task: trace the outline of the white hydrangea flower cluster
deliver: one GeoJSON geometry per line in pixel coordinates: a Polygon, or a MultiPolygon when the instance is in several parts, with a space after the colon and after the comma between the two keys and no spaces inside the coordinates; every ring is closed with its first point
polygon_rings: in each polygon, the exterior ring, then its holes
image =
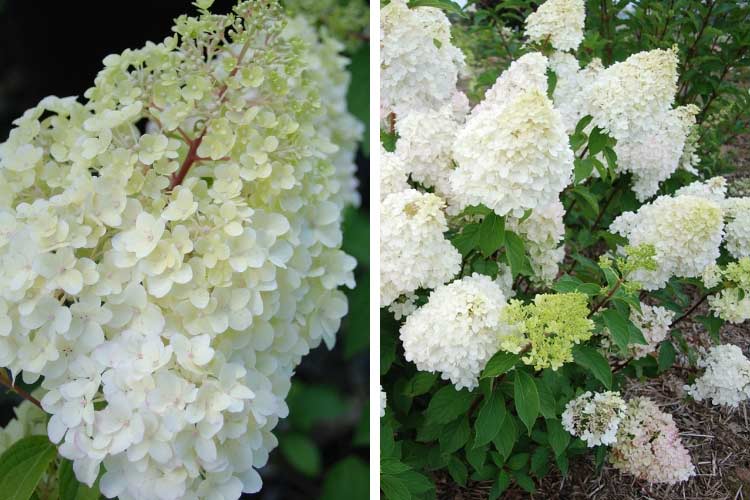
{"type": "Polygon", "coordinates": [[[585,7],[584,0],[548,0],[539,6],[537,10],[529,15],[526,20],[525,31],[527,37],[532,41],[541,43],[549,41],[556,50],[563,51],[576,50],[582,41],[585,18],[585,7]]]}
{"type": "Polygon", "coordinates": [[[418,182],[427,188],[434,188],[435,193],[447,199],[450,194],[450,187],[449,176],[452,169],[452,148],[460,122],[456,120],[451,106],[446,106],[437,110],[412,111],[397,121],[396,130],[399,136],[396,145],[396,153],[404,163],[411,175],[412,180],[418,182]]]}
{"type": "Polygon", "coordinates": [[[572,134],[575,130],[577,124],[587,113],[587,97],[590,88],[603,66],[600,59],[594,59],[584,68],[580,68],[578,60],[572,54],[556,51],[549,58],[549,66],[555,73],[557,79],[553,93],[554,106],[560,111],[567,134],[572,134]]]}
{"type": "Polygon", "coordinates": [[[14,408],[15,418],[9,421],[4,428],[0,428],[0,456],[15,443],[23,438],[30,436],[46,434],[48,415],[38,407],[26,399],[14,408]]]}
{"type": "Polygon", "coordinates": [[[734,324],[739,324],[744,322],[750,318],[750,296],[748,292],[739,288],[734,287],[732,288],[726,288],[722,290],[717,294],[709,296],[708,300],[711,311],[717,316],[724,320],[734,324]]]}
{"type": "Polygon", "coordinates": [[[408,172],[405,164],[402,158],[395,153],[386,151],[381,145],[380,152],[380,196],[382,200],[389,195],[394,193],[398,193],[409,189],[408,178],[408,172]]]}
{"type": "Polygon", "coordinates": [[[397,118],[413,110],[438,109],[454,101],[457,79],[464,66],[464,54],[451,43],[450,23],[443,11],[432,7],[418,7],[410,9],[405,0],[394,0],[381,9],[380,37],[381,45],[380,65],[381,69],[380,87],[381,91],[381,119],[385,121],[393,113],[397,118]]]}
{"type": "Polygon", "coordinates": [[[483,204],[502,216],[509,214],[520,218],[527,209],[537,209],[555,199],[571,180],[573,168],[573,156],[561,117],[546,95],[546,59],[541,54],[534,53],[526,55],[517,61],[500,77],[483,102],[475,108],[458,134],[452,151],[458,166],[450,175],[453,196],[462,207],[483,204]]]}
{"type": "Polygon", "coordinates": [[[635,359],[643,358],[649,354],[655,352],[658,348],[660,343],[665,340],[670,330],[671,324],[675,316],[674,312],[660,306],[654,306],[640,302],[641,313],[632,308],[630,314],[630,319],[641,332],[647,344],[631,344],[628,346],[631,353],[635,359]]]}
{"type": "Polygon", "coordinates": [[[44,376],[42,406],[51,415],[47,431],[62,456],[73,460],[77,479],[92,485],[103,462],[102,494],[123,499],[233,499],[262,487],[258,472],[277,443],[272,430],[288,412],[285,399],[294,369],[303,355],[323,341],[330,346],[348,305],[339,285],[353,286],[354,260],[340,250],[343,205],[355,200],[351,160],[360,126],[345,112],[346,61],[337,54],[340,46],[324,36],[321,40],[300,18],[286,25],[282,9],[274,2],[241,1],[228,16],[179,17],[174,35],[161,43],[107,57],[84,105],[71,98],[47,98],[23,115],[0,150],[0,363],[29,382],[44,376]],[[135,126],[143,119],[152,121],[145,135],[135,126]]]}
{"type": "Polygon", "coordinates": [[[691,385],[684,387],[692,397],[698,401],[709,400],[715,405],[727,405],[735,408],[742,402],[750,399],[750,361],[738,346],[726,344],[712,347],[698,362],[699,366],[705,368],[704,374],[691,385]]]}
{"type": "Polygon", "coordinates": [[[420,288],[433,288],[448,281],[458,274],[461,264],[461,256],[458,251],[443,235],[448,229],[443,209],[445,204],[438,196],[411,189],[388,195],[381,203],[381,283],[380,300],[381,308],[389,305],[401,295],[412,292],[420,288]]]}
{"type": "Polygon", "coordinates": [[[637,212],[626,212],[616,218],[610,227],[611,231],[628,238],[630,246],[653,245],[656,251],[655,260],[657,265],[655,270],[639,269],[632,273],[632,279],[642,284],[645,290],[655,290],[664,286],[671,277],[700,277],[707,266],[715,263],[720,254],[720,247],[724,233],[723,212],[719,204],[708,199],[692,195],[683,195],[675,197],[661,196],[652,202],[641,206],[637,212]]]}
{"type": "Polygon", "coordinates": [[[726,234],[725,239],[725,245],[727,250],[734,258],[739,259],[750,256],[750,197],[744,197],[740,198],[728,198],[723,204],[725,215],[727,221],[725,229],[726,234]]]}
{"type": "Polygon", "coordinates": [[[530,216],[524,220],[509,216],[506,221],[506,227],[524,238],[534,274],[533,279],[541,283],[550,284],[557,276],[559,267],[565,256],[565,249],[562,243],[565,232],[563,219],[565,212],[564,206],[558,198],[550,203],[533,210],[530,216]]]}
{"type": "Polygon", "coordinates": [[[588,448],[602,445],[610,445],[616,443],[617,430],[626,410],[626,404],[618,392],[607,391],[600,393],[593,393],[587,391],[566,404],[566,408],[561,417],[561,422],[564,429],[571,434],[580,438],[587,443],[588,448]]]}
{"type": "Polygon", "coordinates": [[[502,348],[519,352],[518,332],[502,323],[501,314],[507,300],[499,286],[490,277],[475,273],[449,284],[437,287],[430,295],[428,302],[410,315],[400,329],[400,338],[403,344],[406,360],[414,362],[419,371],[439,372],[443,380],[450,380],[458,389],[465,388],[474,389],[478,384],[478,378],[489,359],[502,348]]]}
{"type": "Polygon", "coordinates": [[[633,176],[632,188],[639,200],[643,201],[654,195],[659,189],[660,184],[671,176],[679,167],[687,137],[695,123],[695,117],[699,110],[697,106],[691,104],[668,110],[661,115],[659,125],[657,129],[644,132],[618,142],[614,148],[618,158],[617,169],[620,173],[632,172],[633,176]]]}
{"type": "Polygon", "coordinates": [[[675,196],[688,195],[697,196],[722,204],[726,198],[727,192],[727,180],[723,177],[718,176],[704,181],[696,181],[686,186],[680,188],[675,192],[675,196]]]}
{"type": "Polygon", "coordinates": [[[644,397],[637,397],[628,402],[625,415],[620,423],[616,442],[610,454],[610,459],[615,468],[648,482],[673,484],[686,480],[695,475],[695,469],[688,451],[681,442],[678,429],[673,420],[672,416],[661,411],[655,403],[644,397]]]}

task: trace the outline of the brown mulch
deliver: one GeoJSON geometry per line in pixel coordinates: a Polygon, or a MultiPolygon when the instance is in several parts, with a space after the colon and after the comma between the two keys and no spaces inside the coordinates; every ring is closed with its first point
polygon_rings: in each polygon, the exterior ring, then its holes
{"type": "MultiPolygon", "coordinates": [[[[658,378],[641,381],[632,381],[622,389],[626,399],[638,395],[646,396],[654,400],[667,412],[671,413],[681,433],[683,442],[690,452],[697,474],[687,482],[672,486],[648,485],[621,473],[606,463],[600,472],[596,470],[592,457],[585,456],[571,462],[569,475],[565,478],[553,467],[533,495],[514,488],[501,497],[506,500],[561,500],[576,499],[609,500],[729,500],[750,499],[750,407],[746,404],[735,410],[715,407],[705,402],[696,402],[686,396],[682,387],[687,383],[689,372],[676,367],[658,378]]],[[[492,483],[472,483],[466,489],[455,485],[448,475],[436,477],[438,500],[487,500],[492,483]]],[[[750,354],[750,324],[738,325],[725,325],[721,331],[722,343],[731,343],[740,346],[746,354],[750,354]]],[[[687,319],[679,328],[690,344],[697,346],[709,346],[710,342],[703,326],[687,319]]],[[[705,305],[694,314],[706,314],[705,305]]]]}

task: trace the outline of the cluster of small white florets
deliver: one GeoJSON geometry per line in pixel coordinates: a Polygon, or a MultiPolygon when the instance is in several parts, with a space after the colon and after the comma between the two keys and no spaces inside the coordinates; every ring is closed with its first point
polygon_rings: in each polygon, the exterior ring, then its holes
{"type": "Polygon", "coordinates": [[[448,229],[443,209],[445,204],[438,196],[411,189],[388,195],[381,203],[381,282],[380,303],[384,308],[402,294],[409,293],[421,288],[433,288],[448,281],[458,274],[461,264],[461,256],[457,250],[443,235],[448,229]]]}
{"type": "Polygon", "coordinates": [[[687,480],[696,473],[688,451],[681,442],[678,430],[671,415],[662,412],[655,403],[645,397],[637,397],[628,401],[625,415],[620,423],[616,441],[610,455],[610,460],[617,469],[633,475],[638,479],[654,483],[663,483],[672,484],[687,480]]]}
{"type": "Polygon", "coordinates": [[[380,152],[380,194],[381,200],[385,199],[388,195],[401,192],[409,189],[408,178],[408,172],[405,164],[401,157],[395,153],[386,151],[381,145],[380,152]]]}
{"type": "Polygon", "coordinates": [[[527,17],[526,21],[525,32],[531,41],[542,43],[548,41],[556,50],[563,51],[576,50],[582,41],[585,18],[585,6],[583,0],[547,0],[534,12],[527,17]]]}
{"type": "Polygon", "coordinates": [[[568,402],[561,418],[562,427],[571,434],[580,438],[586,442],[589,448],[601,445],[610,445],[615,443],[618,429],[626,409],[626,403],[617,392],[592,393],[588,391],[568,402]]]}
{"type": "Polygon", "coordinates": [[[235,499],[262,486],[257,470],[277,443],[271,431],[288,412],[285,401],[293,371],[303,355],[324,340],[330,347],[348,304],[338,285],[353,286],[354,260],[340,250],[343,205],[355,200],[352,157],[360,127],[345,111],[346,75],[339,45],[297,19],[287,23],[276,3],[251,1],[238,4],[231,15],[178,18],[175,35],[158,44],[108,57],[83,105],[72,98],[48,98],[22,116],[0,151],[0,365],[30,381],[44,376],[42,406],[51,416],[47,432],[63,456],[73,460],[76,477],[91,486],[105,463],[100,489],[107,497],[175,499],[235,499]],[[149,133],[141,134],[135,124],[150,119],[149,133]]]}
{"type": "Polygon", "coordinates": [[[725,284],[724,288],[717,293],[708,297],[708,301],[712,312],[717,316],[732,323],[738,324],[750,319],[750,257],[743,257],[734,262],[730,262],[724,269],[714,266],[705,272],[703,278],[707,288],[711,284],[716,287],[720,282],[725,284]]]}
{"type": "Polygon", "coordinates": [[[750,399],[750,361],[738,346],[726,344],[712,347],[698,362],[699,366],[705,368],[704,374],[691,385],[685,387],[689,394],[698,401],[710,399],[713,405],[727,405],[735,408],[744,401],[750,399]]]}
{"type": "Polygon", "coordinates": [[[641,206],[637,212],[627,212],[619,216],[611,225],[610,230],[628,238],[630,246],[652,245],[656,252],[655,259],[657,266],[654,270],[639,269],[632,273],[632,279],[642,284],[645,290],[655,290],[664,286],[671,277],[700,277],[707,266],[715,263],[720,254],[720,247],[724,233],[723,212],[719,204],[708,199],[692,195],[681,195],[676,197],[662,196],[651,203],[641,206]]]}
{"type": "Polygon", "coordinates": [[[462,207],[483,204],[501,216],[510,214],[520,218],[527,209],[537,209],[555,199],[570,182],[573,169],[573,154],[560,114],[546,95],[546,58],[539,53],[531,53],[514,62],[487,94],[484,101],[475,108],[458,134],[453,151],[458,166],[451,174],[451,185],[454,197],[462,207]]]}
{"type": "Polygon", "coordinates": [[[478,377],[489,359],[504,346],[517,352],[520,348],[516,332],[501,322],[501,314],[507,299],[498,285],[490,277],[475,273],[449,284],[437,287],[430,295],[428,302],[409,316],[399,331],[406,359],[413,362],[420,371],[440,372],[442,378],[451,381],[458,389],[464,388],[474,389],[478,384],[478,377]]]}
{"type": "Polygon", "coordinates": [[[727,194],[727,183],[725,177],[714,177],[704,181],[696,181],[686,186],[682,187],[675,192],[675,196],[688,195],[701,197],[717,203],[723,204],[727,194]]]}
{"type": "Polygon", "coordinates": [[[397,118],[413,110],[438,109],[452,102],[457,93],[456,86],[459,73],[464,67],[464,54],[451,43],[450,23],[441,9],[430,7],[418,7],[410,9],[405,0],[394,0],[381,9],[381,54],[380,59],[381,117],[385,122],[393,113],[397,118]]]}
{"type": "Polygon", "coordinates": [[[725,230],[726,234],[725,239],[725,245],[728,252],[737,259],[750,256],[750,197],[745,197],[741,198],[729,198],[724,201],[723,206],[725,212],[726,224],[725,230]]]}
{"type": "Polygon", "coordinates": [[[525,239],[531,265],[534,272],[533,278],[539,282],[549,284],[555,279],[558,273],[560,264],[565,256],[565,249],[561,242],[564,236],[565,230],[563,219],[565,213],[564,205],[556,199],[550,203],[533,210],[530,216],[523,220],[510,216],[506,221],[506,227],[520,235],[525,239]]]}
{"type": "Polygon", "coordinates": [[[592,84],[603,67],[600,59],[594,59],[584,68],[580,68],[578,60],[571,54],[563,52],[554,52],[549,58],[549,66],[556,74],[556,82],[553,93],[554,106],[560,111],[567,133],[572,134],[581,118],[587,114],[587,95],[592,84]]]}
{"type": "Polygon", "coordinates": [[[436,110],[412,111],[397,120],[396,129],[399,137],[396,144],[396,153],[407,167],[412,179],[427,188],[434,188],[435,193],[445,198],[449,197],[451,191],[449,178],[452,167],[452,148],[460,123],[456,120],[451,105],[436,110]]]}
{"type": "Polygon", "coordinates": [[[641,332],[647,344],[630,344],[629,349],[635,359],[639,359],[657,350],[660,344],[668,335],[675,313],[663,307],[640,303],[641,313],[631,308],[630,317],[631,320],[641,332]]]}

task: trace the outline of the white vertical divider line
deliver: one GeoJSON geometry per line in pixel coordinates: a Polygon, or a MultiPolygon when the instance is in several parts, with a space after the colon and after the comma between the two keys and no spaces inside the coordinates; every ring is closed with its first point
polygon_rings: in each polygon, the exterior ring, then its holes
{"type": "Polygon", "coordinates": [[[380,158],[380,0],[370,0],[370,114],[369,118],[370,130],[369,138],[370,146],[370,336],[370,499],[380,499],[379,481],[380,477],[380,318],[379,307],[380,283],[380,158]]]}

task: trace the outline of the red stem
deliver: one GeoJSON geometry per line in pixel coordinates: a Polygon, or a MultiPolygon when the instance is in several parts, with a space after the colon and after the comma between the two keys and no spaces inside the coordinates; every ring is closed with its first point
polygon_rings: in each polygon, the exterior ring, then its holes
{"type": "Polygon", "coordinates": [[[33,396],[23,389],[13,384],[8,376],[7,371],[3,369],[4,370],[0,370],[0,384],[6,387],[28,401],[29,401],[38,407],[43,410],[40,402],[33,396]]]}
{"type": "Polygon", "coordinates": [[[193,141],[189,142],[190,147],[184,160],[177,173],[173,175],[168,190],[171,191],[177,186],[181,184],[192,166],[198,158],[197,151],[202,141],[205,134],[205,130],[198,138],[193,141]]]}

